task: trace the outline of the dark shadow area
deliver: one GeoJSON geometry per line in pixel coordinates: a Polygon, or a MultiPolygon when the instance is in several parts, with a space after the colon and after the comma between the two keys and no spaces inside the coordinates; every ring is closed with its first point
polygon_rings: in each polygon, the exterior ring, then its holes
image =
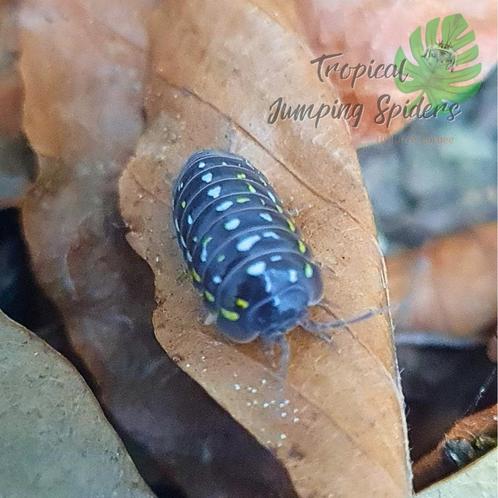
{"type": "Polygon", "coordinates": [[[445,347],[404,346],[397,347],[399,367],[401,372],[402,386],[405,398],[412,461],[416,460],[429,451],[433,449],[455,422],[464,416],[497,403],[496,365],[489,360],[484,346],[478,346],[474,348],[456,349],[445,347]],[[482,387],[486,392],[480,393],[482,387]]]}

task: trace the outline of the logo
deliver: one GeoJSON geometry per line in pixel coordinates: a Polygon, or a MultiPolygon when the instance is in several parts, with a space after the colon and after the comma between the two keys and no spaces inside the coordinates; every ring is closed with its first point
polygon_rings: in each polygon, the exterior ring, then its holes
{"type": "Polygon", "coordinates": [[[407,105],[408,111],[422,104],[425,97],[432,107],[444,107],[448,104],[459,104],[476,94],[480,87],[480,82],[464,85],[478,76],[481,70],[481,64],[468,65],[476,60],[479,54],[478,46],[474,43],[475,35],[473,30],[466,31],[469,25],[461,14],[455,14],[444,18],[440,24],[440,18],[433,19],[425,25],[425,44],[422,39],[422,31],[420,27],[411,34],[409,40],[412,59],[415,63],[408,60],[402,48],[398,48],[395,58],[395,65],[401,68],[404,63],[404,77],[397,75],[394,82],[399,90],[407,94],[417,94],[407,105]]]}

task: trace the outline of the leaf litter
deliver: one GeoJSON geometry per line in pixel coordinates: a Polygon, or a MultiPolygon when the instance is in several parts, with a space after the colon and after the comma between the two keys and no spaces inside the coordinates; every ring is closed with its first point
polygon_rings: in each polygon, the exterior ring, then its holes
{"type": "Polygon", "coordinates": [[[177,277],[182,274],[182,263],[170,225],[171,185],[188,155],[201,148],[219,148],[243,155],[264,172],[281,195],[287,208],[297,211],[296,222],[323,267],[327,300],[333,303],[341,319],[385,304],[383,265],[376,243],[372,216],[348,130],[340,120],[317,132],[311,123],[283,123],[272,127],[265,120],[268,105],[277,94],[292,96],[296,100],[327,96],[332,101],[337,95],[334,88],[318,83],[308,69],[309,57],[297,35],[276,22],[275,9],[271,15],[248,1],[222,2],[169,2],[155,12],[151,20],[152,63],[146,103],[147,127],[120,181],[120,208],[129,228],[128,241],[154,270],[157,308],[153,320],[157,339],[172,358],[263,445],[272,450],[287,469],[300,496],[406,496],[410,495],[409,468],[402,406],[392,344],[392,331],[389,319],[382,315],[334,334],[334,346],[329,346],[298,329],[289,334],[292,355],[285,382],[278,378],[258,344],[230,345],[211,327],[202,325],[202,306],[190,283],[177,277]],[[270,54],[265,48],[271,43],[276,46],[270,54]]]}

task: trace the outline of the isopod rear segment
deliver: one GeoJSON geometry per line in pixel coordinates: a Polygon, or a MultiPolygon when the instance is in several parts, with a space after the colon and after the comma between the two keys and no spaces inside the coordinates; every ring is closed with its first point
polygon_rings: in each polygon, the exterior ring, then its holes
{"type": "Polygon", "coordinates": [[[235,342],[249,342],[259,337],[267,341],[276,341],[306,318],[309,307],[321,301],[323,287],[319,268],[313,261],[310,251],[300,235],[298,229],[287,214],[267,178],[244,158],[227,152],[212,150],[204,150],[195,153],[187,160],[177,179],[173,193],[173,220],[178,241],[195,286],[201,292],[210,311],[216,314],[216,323],[221,332],[235,342]]]}

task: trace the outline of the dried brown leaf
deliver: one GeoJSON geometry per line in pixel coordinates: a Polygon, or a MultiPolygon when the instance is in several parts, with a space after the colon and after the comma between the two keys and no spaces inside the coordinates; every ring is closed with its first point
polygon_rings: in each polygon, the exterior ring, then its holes
{"type": "Polygon", "coordinates": [[[0,467],[1,497],[20,498],[66,497],[81,498],[103,496],[118,496],[122,498],[153,498],[153,494],[139,475],[123,445],[106,419],[90,390],[73,366],[35,335],[9,319],[0,311],[0,356],[2,372],[0,378],[0,415],[2,423],[0,438],[0,467]]]}
{"type": "Polygon", "coordinates": [[[290,334],[292,357],[285,382],[277,378],[257,344],[235,346],[222,341],[214,329],[201,325],[201,303],[188,282],[182,282],[182,265],[170,225],[171,184],[188,155],[202,146],[229,149],[249,158],[268,175],[289,209],[297,210],[296,221],[323,267],[327,299],[333,302],[342,318],[386,303],[382,259],[378,251],[370,207],[362,183],[357,161],[346,127],[339,120],[317,131],[310,122],[269,125],[266,120],[268,107],[279,96],[305,102],[322,96],[333,101],[337,91],[317,81],[309,66],[309,56],[293,33],[287,29],[288,12],[279,17],[278,5],[270,2],[173,0],[164,3],[151,20],[152,51],[150,92],[147,104],[149,126],[121,180],[121,210],[130,227],[129,241],[138,253],[147,260],[155,274],[157,309],[153,318],[157,337],[170,356],[264,445],[274,450],[289,472],[300,496],[331,496],[407,497],[410,493],[409,470],[401,400],[388,318],[381,316],[338,332],[331,347],[297,329],[290,334]]]}
{"type": "Polygon", "coordinates": [[[471,336],[487,330],[496,322],[497,312],[496,265],[497,243],[496,222],[476,226],[466,231],[450,236],[431,241],[419,249],[406,252],[387,258],[387,263],[390,291],[392,299],[399,302],[409,296],[396,319],[397,327],[405,329],[443,332],[457,336],[471,336]]]}

